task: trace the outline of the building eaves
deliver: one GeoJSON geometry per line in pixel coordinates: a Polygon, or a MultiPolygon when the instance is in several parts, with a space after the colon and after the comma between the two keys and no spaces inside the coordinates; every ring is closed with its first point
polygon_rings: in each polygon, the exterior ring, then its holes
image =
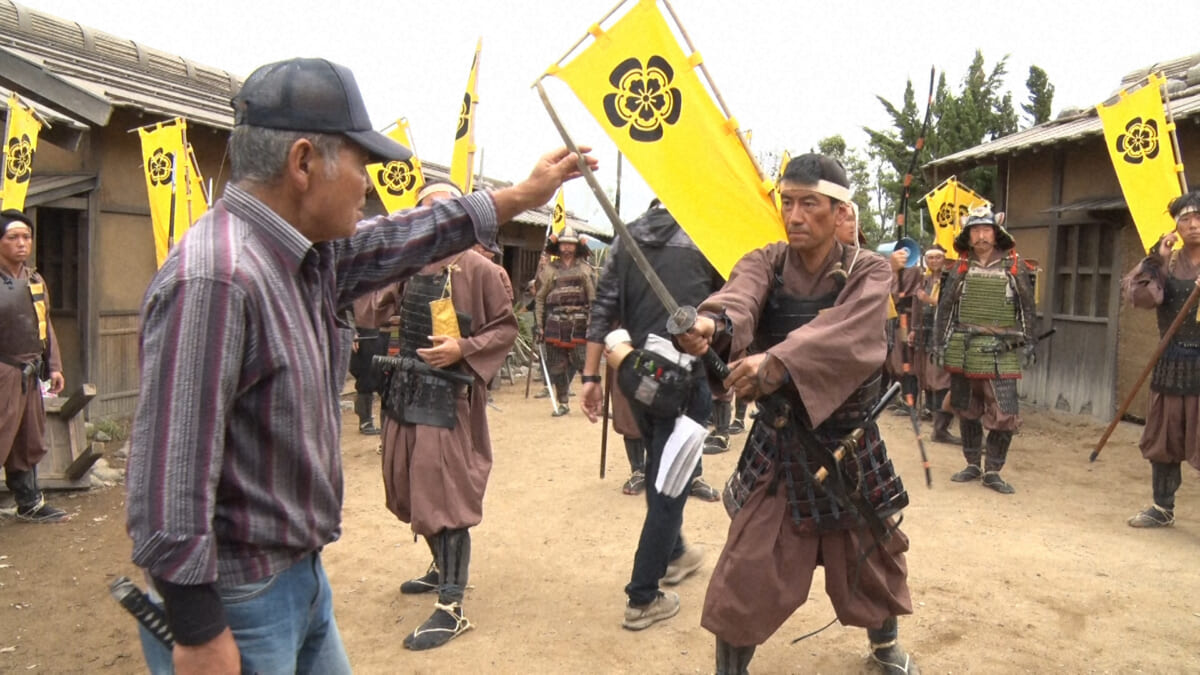
{"type": "MultiPolygon", "coordinates": [[[[1095,107],[1065,113],[1058,118],[1034,127],[939,158],[925,164],[924,169],[948,169],[968,168],[993,161],[998,158],[1022,153],[1033,152],[1102,135],[1103,129],[1095,107]]],[[[1200,53],[1165,62],[1131,72],[1122,79],[1121,88],[1134,86],[1151,72],[1162,71],[1167,80],[1172,114],[1177,121],[1193,117],[1200,113],[1200,53]]]]}
{"type": "MultiPolygon", "coordinates": [[[[22,59],[37,65],[51,75],[66,81],[88,94],[105,100],[116,106],[132,108],[167,117],[183,116],[194,122],[222,129],[232,128],[233,118],[229,100],[240,86],[241,80],[225,71],[207,66],[20,5],[10,0],[0,0],[0,47],[22,59]]],[[[76,115],[97,124],[96,116],[76,115]]]]}

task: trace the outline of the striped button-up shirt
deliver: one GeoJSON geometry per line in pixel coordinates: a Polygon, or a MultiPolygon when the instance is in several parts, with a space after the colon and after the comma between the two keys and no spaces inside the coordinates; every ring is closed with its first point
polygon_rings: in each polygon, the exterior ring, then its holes
{"type": "Polygon", "coordinates": [[[303,556],[339,538],[343,492],[339,399],[354,332],[339,313],[357,297],[405,278],[430,262],[496,237],[495,204],[486,192],[364,222],[350,239],[313,244],[254,196],[231,185],[217,204],[184,236],[151,282],[142,307],[140,396],[132,432],[127,472],[128,530],[133,541],[133,561],[153,576],[177,584],[240,584],[279,572],[303,556]]]}

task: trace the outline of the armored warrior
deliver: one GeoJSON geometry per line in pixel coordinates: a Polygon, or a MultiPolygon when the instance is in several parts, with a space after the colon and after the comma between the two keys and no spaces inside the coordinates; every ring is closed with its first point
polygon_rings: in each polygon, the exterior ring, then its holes
{"type": "Polygon", "coordinates": [[[842,624],[866,627],[874,661],[884,673],[916,673],[915,665],[898,643],[898,615],[911,613],[905,558],[908,542],[891,517],[907,504],[907,494],[891,463],[879,431],[867,414],[878,402],[882,368],[887,351],[884,327],[892,272],[880,255],[834,240],[835,229],[852,216],[846,171],[832,158],[810,153],[790,160],[781,179],[782,213],[789,240],[749,252],[737,263],[724,287],[702,303],[694,331],[679,337],[680,344],[693,355],[712,347],[721,355],[750,353],[732,364],[725,384],[741,397],[755,400],[759,408],[736,471],[725,488],[725,501],[732,518],[726,544],[710,579],[701,624],[715,634],[717,674],[744,674],[754,653],[808,597],[816,565],[824,565],[826,590],[842,624]],[[845,453],[840,462],[834,452],[839,447],[845,453]]]}
{"type": "Polygon", "coordinates": [[[546,363],[558,406],[552,415],[561,416],[569,412],[568,398],[570,383],[576,373],[582,371],[586,355],[589,308],[595,297],[595,272],[587,262],[589,250],[570,226],[566,226],[547,246],[548,253],[559,257],[543,266],[538,278],[535,312],[535,337],[544,342],[546,363]]]}
{"type": "Polygon", "coordinates": [[[934,349],[950,376],[949,404],[959,416],[961,440],[967,466],[952,476],[954,482],[968,482],[982,478],[983,485],[1003,494],[1013,494],[1014,488],[1000,476],[1014,433],[1020,426],[1017,386],[1023,364],[1033,364],[1036,346],[1034,297],[1029,265],[1017,254],[1013,237],[1003,226],[1004,213],[993,214],[988,207],[978,207],[969,213],[962,231],[953,241],[961,259],[952,267],[942,289],[937,306],[934,349]],[[987,433],[984,461],[984,429],[987,433]]]}
{"type": "Polygon", "coordinates": [[[961,439],[948,431],[954,416],[953,412],[944,409],[943,403],[950,386],[950,374],[933,359],[933,343],[934,323],[938,298],[943,279],[946,261],[945,250],[940,246],[935,244],[925,251],[924,260],[925,264],[921,282],[913,296],[911,322],[913,327],[908,336],[909,344],[913,351],[913,360],[921,388],[924,393],[927,408],[932,417],[933,425],[932,441],[957,445],[961,443],[961,439]]]}
{"type": "MultiPolygon", "coordinates": [[[[1143,457],[1150,461],[1153,504],[1129,519],[1128,525],[1140,528],[1166,527],[1174,523],[1175,494],[1181,483],[1181,464],[1185,461],[1200,470],[1200,437],[1194,431],[1200,421],[1200,323],[1193,308],[1183,321],[1155,365],[1151,380],[1149,406],[1144,430],[1139,444],[1143,457]]],[[[1200,268],[1200,192],[1192,191],[1174,200],[1169,210],[1176,223],[1176,230],[1162,237],[1145,258],[1123,281],[1123,290],[1129,301],[1136,307],[1156,310],[1159,332],[1164,335],[1193,291],[1200,268]],[[1181,239],[1182,249],[1172,250],[1181,239]]]]}
{"type": "Polygon", "coordinates": [[[52,394],[61,392],[65,384],[58,347],[49,315],[49,303],[45,282],[26,262],[32,251],[32,223],[22,212],[10,209],[0,212],[0,462],[5,468],[5,483],[15,496],[17,519],[33,522],[59,522],[68,518],[67,512],[46,503],[37,483],[36,466],[47,453],[45,434],[45,414],[40,378],[50,379],[52,394]]]}
{"type": "MultiPolygon", "coordinates": [[[[381,372],[383,420],[383,473],[388,509],[426,540],[434,560],[425,574],[400,585],[404,594],[437,593],[433,615],[403,640],[407,649],[420,650],[438,647],[471,627],[462,610],[471,554],[470,528],[482,522],[482,501],[493,461],[487,416],[487,383],[498,373],[519,332],[510,295],[504,283],[506,272],[474,249],[428,265],[403,285],[384,290],[376,300],[380,306],[399,304],[401,343],[399,358],[375,360],[381,372]],[[450,326],[435,325],[434,306],[443,308],[438,317],[451,320],[450,326]]],[[[424,206],[442,197],[431,193],[424,206]]]]}

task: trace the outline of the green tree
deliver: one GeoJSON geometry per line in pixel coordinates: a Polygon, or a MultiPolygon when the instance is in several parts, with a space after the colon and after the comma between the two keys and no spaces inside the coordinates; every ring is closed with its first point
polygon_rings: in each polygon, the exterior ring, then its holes
{"type": "Polygon", "coordinates": [[[1055,88],[1050,82],[1047,73],[1037,65],[1031,65],[1026,83],[1029,94],[1029,102],[1021,105],[1023,111],[1027,116],[1032,127],[1050,120],[1052,112],[1052,104],[1055,88]]]}
{"type": "MultiPolygon", "coordinates": [[[[1011,92],[1006,91],[1007,55],[988,68],[982,52],[977,50],[957,91],[952,91],[943,72],[935,88],[931,122],[911,183],[907,222],[910,226],[909,236],[918,237],[916,225],[921,215],[915,211],[925,205],[916,203],[932,188],[919,168],[928,162],[1012,133],[1018,129],[1018,119],[1011,92]]],[[[878,158],[884,170],[878,171],[879,188],[887,192],[887,199],[877,200],[899,205],[903,192],[903,179],[912,161],[916,140],[920,137],[924,111],[918,111],[913,84],[910,79],[906,84],[902,106],[898,108],[883,96],[876,96],[893,121],[892,129],[866,129],[871,156],[878,158]]],[[[995,167],[980,167],[958,176],[959,180],[984,196],[994,197],[995,167]]],[[[888,223],[894,222],[894,214],[889,214],[888,223]]]]}

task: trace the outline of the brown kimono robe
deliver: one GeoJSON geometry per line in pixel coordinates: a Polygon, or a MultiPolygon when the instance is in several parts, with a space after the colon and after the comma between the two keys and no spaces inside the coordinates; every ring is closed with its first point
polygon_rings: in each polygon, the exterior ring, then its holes
{"type": "MultiPolygon", "coordinates": [[[[11,471],[28,471],[33,469],[48,452],[45,437],[46,420],[42,392],[36,381],[29,381],[22,392],[22,371],[11,365],[0,363],[0,464],[11,471]]],[[[45,289],[47,312],[46,320],[47,344],[42,354],[13,355],[18,361],[29,362],[41,356],[47,363],[51,372],[62,372],[62,363],[57,341],[49,315],[49,290],[45,289]]],[[[27,266],[23,266],[17,278],[22,278],[29,282],[45,284],[44,280],[27,266]]],[[[0,316],[0,321],[15,321],[16,317],[0,316]]],[[[31,301],[28,311],[35,312],[31,301]]],[[[7,273],[0,271],[0,276],[7,277],[7,273]]]]}
{"type": "MultiPolygon", "coordinates": [[[[732,646],[763,644],[793,612],[807,600],[816,565],[824,565],[826,590],[842,624],[878,629],[889,616],[911,613],[905,557],[909,541],[898,529],[885,547],[876,547],[862,563],[857,583],[855,577],[858,553],[874,543],[866,527],[808,535],[799,533],[790,516],[785,489],[768,494],[769,475],[763,477],[731,522],[726,544],[714,569],[706,595],[701,625],[732,646]]],[[[818,427],[866,380],[882,367],[887,351],[884,327],[892,273],[885,259],[874,253],[860,249],[836,303],[767,352],[782,360],[798,393],[813,425],[818,427]]],[[[742,353],[751,342],[761,311],[770,291],[777,262],[784,258],[782,274],[784,290],[801,297],[817,297],[837,288],[830,273],[843,258],[843,246],[837,242],[819,271],[810,274],[784,242],[752,251],[738,262],[725,286],[701,305],[702,310],[727,313],[734,325],[730,353],[742,353]]]]}
{"type": "MultiPolygon", "coordinates": [[[[435,274],[452,262],[452,298],[456,310],[471,314],[471,336],[458,340],[464,362],[476,380],[468,396],[457,400],[457,423],[454,429],[399,423],[384,415],[382,467],[387,507],[402,521],[410,523],[415,534],[429,536],[448,528],[459,529],[477,525],[482,520],[482,503],[492,463],[492,450],[487,419],[487,384],[498,372],[517,337],[518,326],[502,277],[504,270],[472,250],[434,263],[422,269],[421,274],[435,274]]],[[[385,304],[391,299],[383,297],[380,304],[385,304]]]]}

